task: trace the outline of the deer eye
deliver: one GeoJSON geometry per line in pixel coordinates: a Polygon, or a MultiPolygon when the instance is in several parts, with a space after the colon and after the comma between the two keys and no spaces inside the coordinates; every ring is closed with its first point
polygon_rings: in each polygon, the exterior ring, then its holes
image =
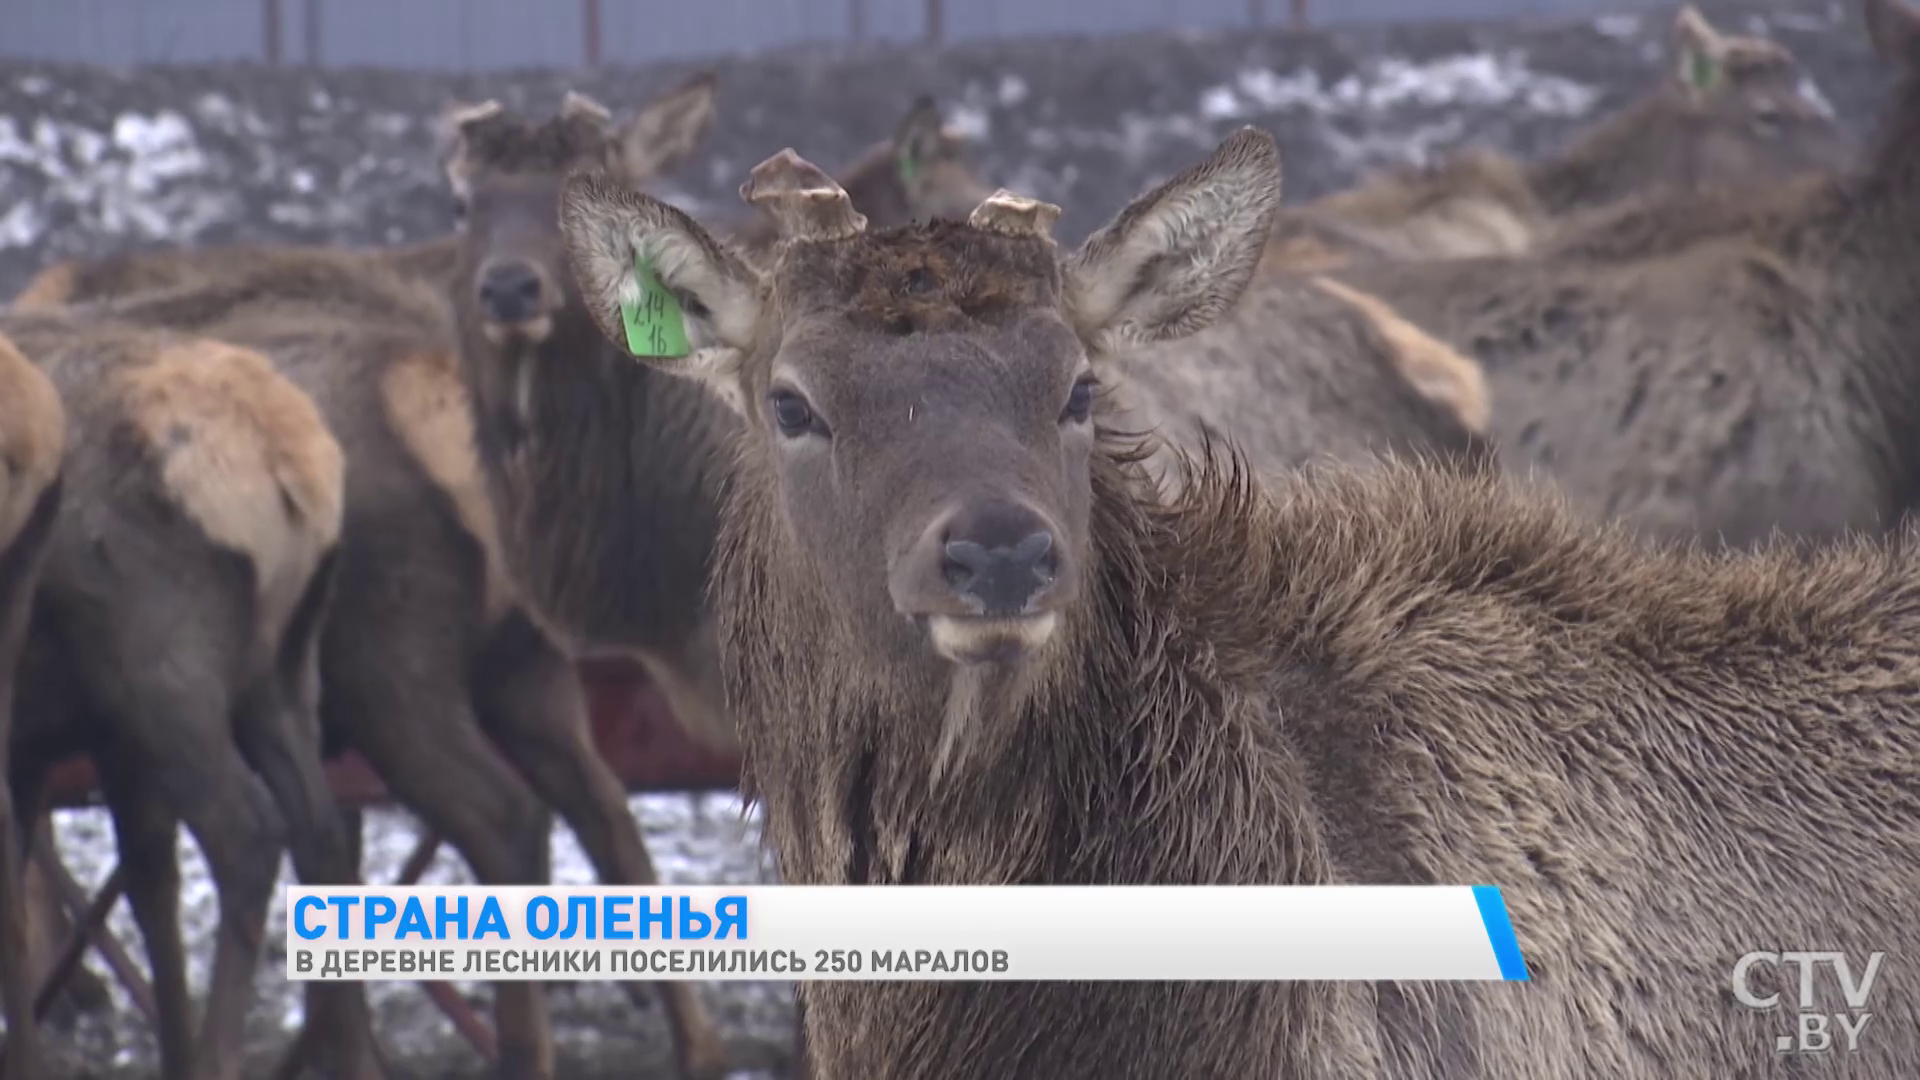
{"type": "Polygon", "coordinates": [[[1075,382],[1069,394],[1061,415],[1061,422],[1084,423],[1090,418],[1094,392],[1099,380],[1092,376],[1086,376],[1075,382]]]}
{"type": "Polygon", "coordinates": [[[810,405],[799,393],[784,388],[774,390],[768,395],[775,422],[784,437],[797,438],[812,433],[824,433],[824,426],[820,425],[810,405]]]}

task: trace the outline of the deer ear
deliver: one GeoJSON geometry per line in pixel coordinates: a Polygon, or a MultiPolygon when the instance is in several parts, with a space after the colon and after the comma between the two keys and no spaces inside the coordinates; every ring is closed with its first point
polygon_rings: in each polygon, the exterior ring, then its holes
{"type": "Polygon", "coordinates": [[[1280,200],[1280,162],[1272,136],[1252,127],[1244,127],[1221,144],[1211,156],[1134,201],[1109,224],[1091,236],[1065,266],[1067,307],[1077,330],[1095,356],[1189,335],[1214,323],[1240,299],[1258,264],[1280,200]]]}
{"type": "Polygon", "coordinates": [[[698,150],[711,128],[715,111],[716,72],[703,71],[641,110],[622,130],[619,141],[620,166],[629,182],[637,184],[678,167],[698,150]]]}
{"type": "Polygon", "coordinates": [[[490,99],[479,103],[453,103],[444,108],[434,123],[434,145],[445,175],[456,197],[466,197],[471,169],[467,157],[467,144],[472,132],[504,115],[504,107],[496,100],[490,99]]]}
{"type": "Polygon", "coordinates": [[[1920,16],[1902,0],[1865,0],[1865,19],[1869,37],[1876,53],[1884,60],[1896,64],[1904,70],[1920,71],[1920,16]]]}
{"type": "Polygon", "coordinates": [[[892,141],[895,165],[902,183],[911,188],[918,183],[926,167],[941,154],[943,139],[943,118],[935,99],[929,94],[922,94],[914,102],[896,129],[892,141]]]}
{"type": "Polygon", "coordinates": [[[1677,66],[1676,75],[1682,86],[1691,94],[1697,96],[1716,90],[1724,80],[1727,48],[1725,40],[1691,4],[1682,6],[1676,17],[1673,29],[1673,40],[1677,66]]]}
{"type": "Polygon", "coordinates": [[[739,366],[753,340],[763,303],[758,273],[682,211],[624,186],[602,173],[579,173],[568,178],[561,193],[560,224],[571,266],[591,314],[604,335],[627,353],[670,372],[699,380],[730,406],[745,413],[739,366]]]}

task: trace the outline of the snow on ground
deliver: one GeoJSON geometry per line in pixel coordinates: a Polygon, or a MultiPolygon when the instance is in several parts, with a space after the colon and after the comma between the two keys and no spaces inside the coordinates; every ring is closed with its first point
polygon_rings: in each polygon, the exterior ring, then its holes
{"type": "MultiPolygon", "coordinates": [[[[639,796],[630,803],[665,883],[752,883],[774,879],[758,849],[758,814],[731,794],[639,796]]],[[[556,1038],[565,1076],[666,1077],[667,1034],[655,1015],[641,1014],[612,983],[580,983],[553,993],[556,1038]]],[[[455,1037],[451,1027],[412,983],[386,982],[367,986],[382,1047],[403,1077],[478,1076],[482,1060],[455,1037]]],[[[784,1076],[792,1037],[791,984],[734,982],[705,985],[708,1005],[733,1046],[741,1080],[784,1076]]],[[[110,982],[115,999],[114,1016],[85,1018],[67,1038],[55,1036],[55,1053],[75,1058],[74,1067],[101,1077],[148,1076],[156,1056],[152,1038],[96,956],[87,963],[110,982]]],[[[268,939],[255,989],[259,996],[250,1030],[250,1054],[263,1069],[298,1031],[301,1013],[300,989],[285,978],[284,890],[269,913],[268,939]]],[[[204,994],[218,914],[216,897],[197,849],[183,832],[179,847],[183,876],[182,917],[189,948],[189,978],[194,994],[204,994]]],[[[111,820],[102,809],[59,811],[54,824],[61,855],[82,885],[95,889],[111,871],[115,856],[111,820]]],[[[364,815],[364,866],[368,881],[393,881],[416,844],[419,826],[404,812],[376,809],[364,815]]],[[[567,828],[558,825],[552,839],[554,881],[581,885],[595,880],[590,864],[567,828]]],[[[465,863],[444,846],[422,879],[427,884],[471,884],[465,863]]],[[[110,926],[144,967],[137,928],[124,901],[110,914],[110,926]]],[[[455,981],[456,990],[482,1010],[488,995],[483,983],[455,981]]],[[[282,862],[282,885],[293,881],[291,866],[282,862]]]]}

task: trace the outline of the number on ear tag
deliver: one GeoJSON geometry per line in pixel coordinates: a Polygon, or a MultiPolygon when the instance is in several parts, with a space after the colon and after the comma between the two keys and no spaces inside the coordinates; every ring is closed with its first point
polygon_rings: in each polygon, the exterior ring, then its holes
{"type": "Polygon", "coordinates": [[[641,291],[636,301],[620,303],[629,349],[636,357],[653,358],[685,357],[690,351],[682,309],[678,300],[658,279],[646,257],[636,256],[634,267],[635,279],[641,291]]]}

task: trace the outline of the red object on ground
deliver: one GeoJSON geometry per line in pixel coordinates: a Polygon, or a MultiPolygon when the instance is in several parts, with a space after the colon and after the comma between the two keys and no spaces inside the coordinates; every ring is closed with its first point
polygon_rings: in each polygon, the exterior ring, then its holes
{"type": "MultiPolygon", "coordinates": [[[[705,748],[688,736],[672,715],[660,693],[637,665],[617,660],[594,660],[578,665],[587,694],[595,742],[603,758],[632,792],[720,791],[736,788],[740,765],[737,757],[705,748]]],[[[362,806],[388,801],[388,794],[376,773],[356,754],[350,752],[327,763],[334,794],[347,805],[362,806]]],[[[56,765],[49,788],[52,807],[92,806],[98,785],[91,760],[79,756],[56,765]]]]}

